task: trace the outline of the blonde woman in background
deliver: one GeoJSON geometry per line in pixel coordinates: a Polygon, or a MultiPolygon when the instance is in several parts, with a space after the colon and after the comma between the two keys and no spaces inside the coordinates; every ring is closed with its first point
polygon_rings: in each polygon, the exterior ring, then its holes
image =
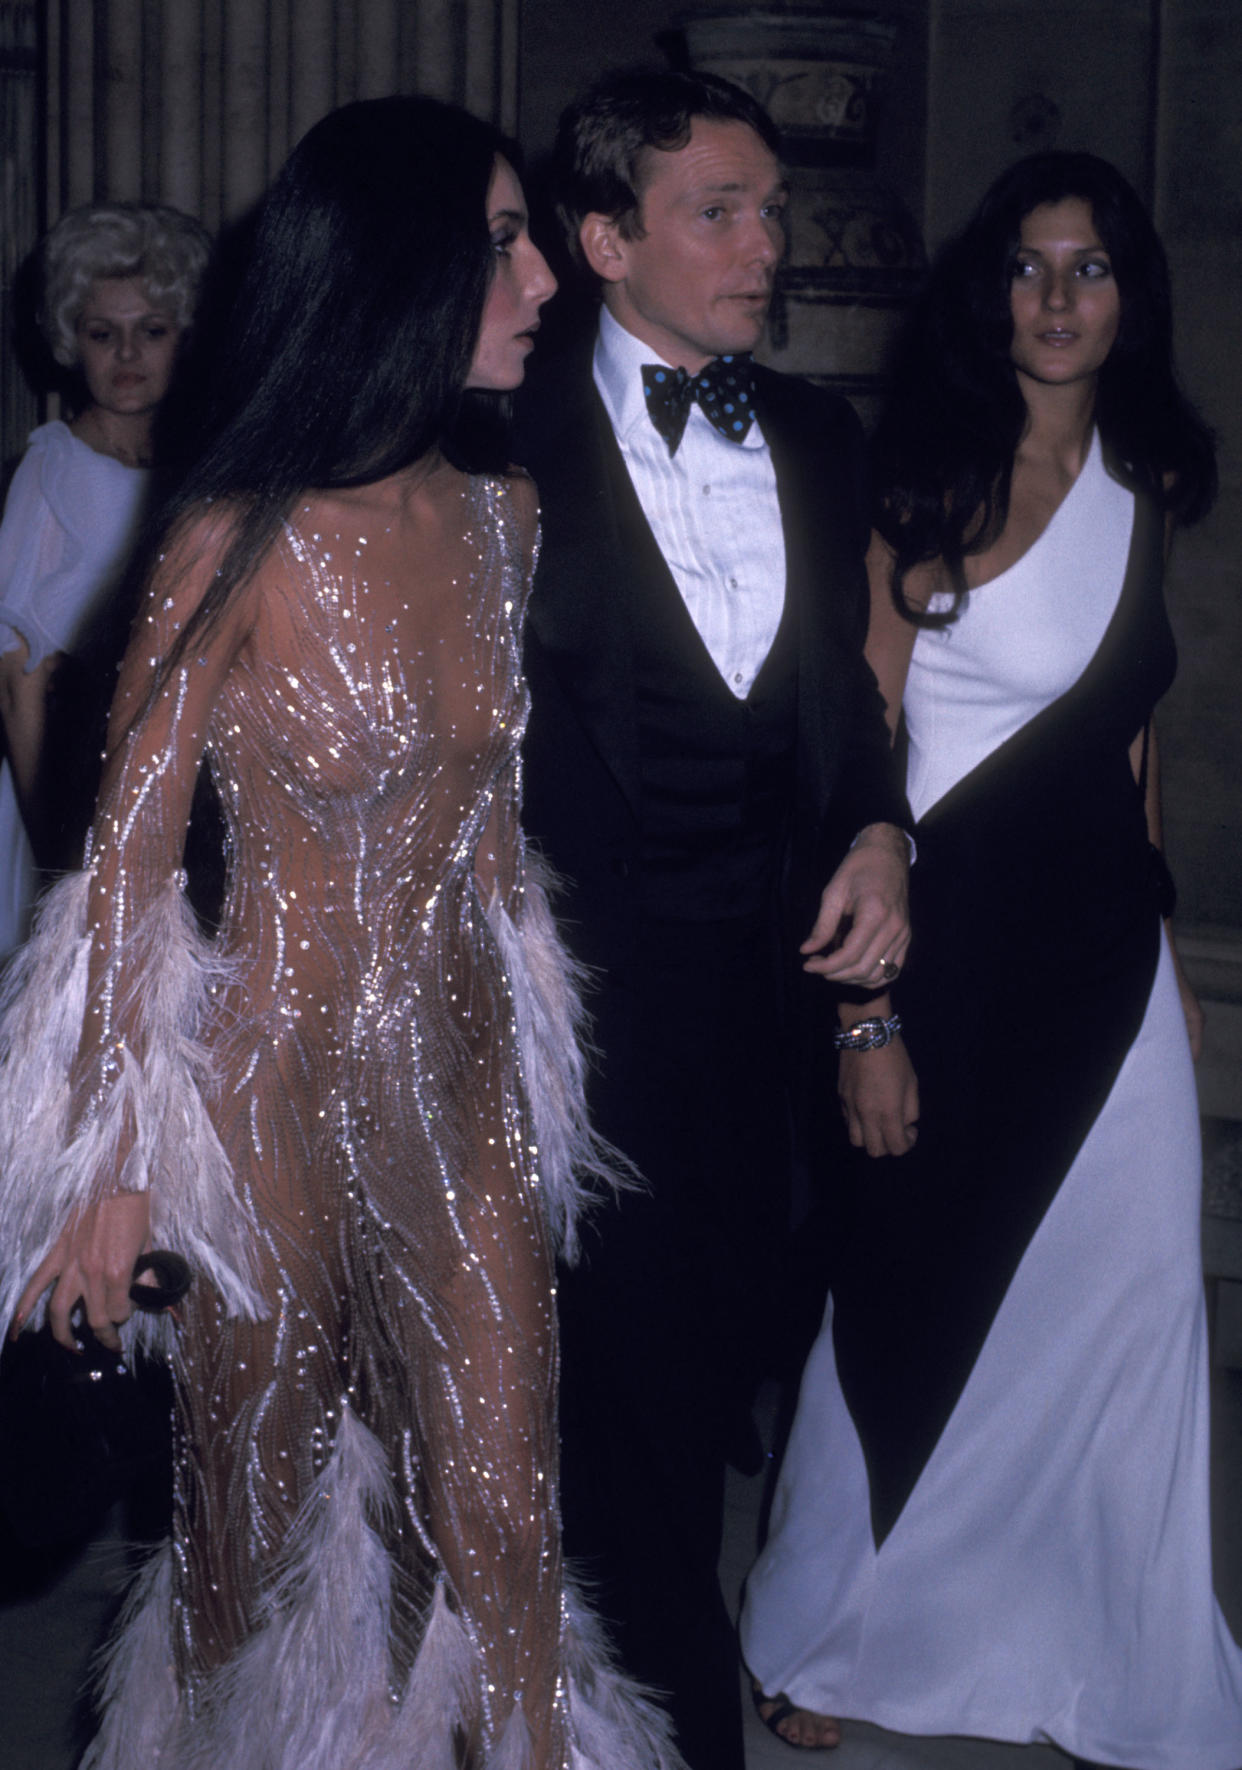
{"type": "MultiPolygon", "coordinates": [[[[25,936],[37,881],[36,856],[44,861],[57,808],[42,788],[49,690],[65,659],[86,653],[131,552],[147,495],[155,414],[167,391],[181,343],[191,320],[210,242],[199,222],[170,207],[100,203],[77,208],[64,216],[43,242],[41,328],[55,361],[72,375],[74,416],[36,428],[14,476],[0,530],[0,711],[6,752],[0,772],[0,955],[9,951],[25,936]]],[[[94,755],[74,758],[88,777],[94,773],[94,755]]],[[[58,797],[72,785],[58,778],[58,797]]]]}

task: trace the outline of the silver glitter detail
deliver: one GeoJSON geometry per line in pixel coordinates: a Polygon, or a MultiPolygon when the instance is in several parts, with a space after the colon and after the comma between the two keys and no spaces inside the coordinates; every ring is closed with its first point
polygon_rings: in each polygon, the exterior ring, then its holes
{"type": "MultiPolygon", "coordinates": [[[[204,523],[207,563],[169,551],[121,678],[122,743],[106,768],[88,875],[58,888],[57,909],[18,967],[11,1053],[45,1072],[42,1133],[79,1154],[10,1162],[0,1179],[0,1241],[19,1288],[70,1208],[121,1184],[149,1185],[163,1243],[192,1252],[198,1270],[172,1354],[179,1379],[173,1553],[150,1578],[112,1659],[107,1717],[89,1770],[131,1770],[136,1757],[231,1770],[338,1770],[364,1735],[379,1742],[367,1770],[453,1760],[455,1719],[495,1764],[528,1746],[535,1769],[655,1770],[673,1764],[643,1711],[564,1607],[555,1498],[555,1338],[550,1225],[572,1240],[576,1160],[594,1160],[582,1119],[571,985],[538,887],[527,884],[517,813],[525,692],[518,663],[535,528],[531,489],[443,470],[442,516],[424,545],[360,496],[309,500],[200,653],[148,707],[149,658],[164,655],[214,566],[212,518],[204,523]],[[198,760],[207,748],[230,828],[230,892],[218,941],[202,943],[180,898],[180,851],[198,760]],[[27,1177],[72,1174],[30,1206],[27,1177]]],[[[9,1155],[21,1141],[0,1110],[9,1155]]]]}

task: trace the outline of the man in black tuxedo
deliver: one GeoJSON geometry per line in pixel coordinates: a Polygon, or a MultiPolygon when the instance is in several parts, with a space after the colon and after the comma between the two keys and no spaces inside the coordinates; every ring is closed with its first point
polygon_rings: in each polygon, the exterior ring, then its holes
{"type": "MultiPolygon", "coordinates": [[[[629,1670],[669,1696],[681,1748],[693,1770],[743,1770],[736,1646],[716,1576],[727,1448],[749,1404],[788,1207],[791,1041],[798,987],[830,996],[796,967],[862,991],[881,989],[905,957],[907,848],[879,697],[864,660],[866,524],[859,425],[844,401],[752,365],[782,249],[785,190],[772,123],[746,92],[707,75],[610,76],[565,115],[559,140],[561,212],[574,248],[602,285],[600,329],[582,353],[535,369],[521,403],[515,452],[539,484],[545,532],[526,641],[532,710],[526,747],[525,823],[564,884],[557,905],[567,939],[592,971],[596,1125],[640,1170],[646,1186],[601,1209],[587,1228],[581,1264],[563,1275],[563,1501],[567,1552],[582,1561],[629,1670]]],[[[820,1115],[835,1114],[830,1048],[814,1053],[820,1115]]]]}

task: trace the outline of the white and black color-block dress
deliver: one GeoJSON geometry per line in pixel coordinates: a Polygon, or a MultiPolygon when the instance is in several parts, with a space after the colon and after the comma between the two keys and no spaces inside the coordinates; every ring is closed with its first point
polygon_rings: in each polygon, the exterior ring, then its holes
{"type": "Polygon", "coordinates": [[[745,1659],[765,1689],[821,1713],[865,1719],[902,1732],[1049,1742],[1090,1761],[1147,1770],[1236,1770],[1242,1763],[1242,1659],[1212,1595],[1209,1534],[1207,1345],[1199,1246],[1200,1150],[1192,1070],[1130,748],[1172,679],[1176,658],[1162,598],[1163,519],[1105,468],[1099,443],[1044,534],[1011,569],[971,594],[954,625],[918,634],[905,699],[918,856],[911,879],[916,944],[896,994],[920,1085],[920,1139],[907,1157],[856,1161],[841,1184],[828,1316],[808,1363],[766,1547],[749,1579],[742,1631],[745,1659]]]}

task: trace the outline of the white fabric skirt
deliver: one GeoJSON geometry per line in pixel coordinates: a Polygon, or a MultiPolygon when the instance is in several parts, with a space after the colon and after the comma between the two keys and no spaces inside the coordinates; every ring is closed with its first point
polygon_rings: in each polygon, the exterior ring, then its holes
{"type": "MultiPolygon", "coordinates": [[[[872,1542],[865,1461],[836,1376],[829,1308],[806,1368],[796,1420],[778,1485],[770,1538],[748,1581],[741,1631],[744,1659],[767,1693],[785,1692],[797,1705],[915,1735],[962,1734],[1019,1742],[1048,1742],[1093,1761],[1145,1770],[1237,1770],[1242,1763],[1242,1659],[1212,1595],[1208,1503],[1208,1367],[1199,1235],[1201,1161],[1193,1076],[1171,960],[1165,942],[1145,1019],[1104,1108],[1026,1252],[958,1404],[904,1511],[877,1554],[872,1542]]],[[[1004,1184],[1004,1151],[997,1151],[997,1184],[1004,1184]]]]}

